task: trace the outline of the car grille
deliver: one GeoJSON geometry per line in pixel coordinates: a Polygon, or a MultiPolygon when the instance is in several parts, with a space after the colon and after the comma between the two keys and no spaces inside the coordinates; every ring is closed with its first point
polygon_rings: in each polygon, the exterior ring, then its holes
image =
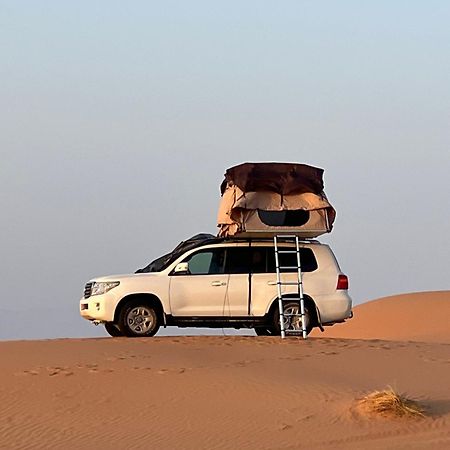
{"type": "Polygon", "coordinates": [[[90,282],[85,285],[84,294],[84,298],[88,298],[90,297],[92,292],[92,288],[93,282],[90,282]]]}

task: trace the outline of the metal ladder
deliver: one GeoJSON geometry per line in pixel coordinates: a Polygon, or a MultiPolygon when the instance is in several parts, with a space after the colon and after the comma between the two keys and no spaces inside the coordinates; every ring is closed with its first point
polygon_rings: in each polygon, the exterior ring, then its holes
{"type": "Polygon", "coordinates": [[[303,283],[300,248],[299,237],[296,235],[274,235],[275,264],[277,279],[277,289],[279,309],[281,336],[283,339],[287,336],[295,336],[302,335],[304,340],[308,337],[305,322],[305,307],[303,287],[303,283]],[[289,321],[300,316],[302,326],[301,330],[293,330],[285,329],[285,319],[289,319],[289,321]],[[284,308],[284,302],[299,302],[300,313],[285,313],[284,308]],[[283,286],[297,286],[297,297],[291,297],[283,298],[283,286]],[[282,264],[283,254],[296,254],[296,266],[292,266],[282,264]],[[297,271],[297,281],[284,281],[282,275],[288,273],[292,273],[293,268],[297,271]],[[284,246],[280,248],[279,243],[280,238],[285,243],[293,243],[296,247],[288,247],[284,246]],[[289,269],[291,272],[285,272],[289,269]]]}

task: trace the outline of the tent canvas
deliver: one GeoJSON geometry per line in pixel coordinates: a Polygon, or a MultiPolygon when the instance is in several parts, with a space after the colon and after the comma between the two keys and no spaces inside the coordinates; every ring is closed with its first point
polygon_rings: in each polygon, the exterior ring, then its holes
{"type": "Polygon", "coordinates": [[[323,170],[303,164],[287,163],[245,163],[227,170],[221,188],[222,197],[219,208],[218,217],[219,236],[272,236],[276,233],[293,233],[305,238],[313,238],[331,231],[335,216],[335,211],[329,202],[323,190],[323,170]]]}

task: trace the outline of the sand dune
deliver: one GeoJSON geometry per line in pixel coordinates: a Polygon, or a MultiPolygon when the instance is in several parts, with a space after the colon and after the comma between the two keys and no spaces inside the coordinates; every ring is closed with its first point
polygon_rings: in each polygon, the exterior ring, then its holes
{"type": "Polygon", "coordinates": [[[355,318],[348,324],[330,329],[326,334],[345,333],[353,339],[312,337],[306,341],[294,338],[283,341],[276,337],[208,336],[137,339],[117,338],[0,342],[0,449],[200,449],[441,449],[450,447],[450,349],[447,328],[449,293],[441,292],[392,297],[372,302],[355,308],[355,318]],[[389,387],[420,402],[426,410],[427,418],[410,420],[368,416],[359,406],[358,400],[370,392],[389,387]],[[428,328],[417,317],[425,309],[428,328]],[[430,342],[411,342],[422,339],[430,342]]]}
{"type": "Polygon", "coordinates": [[[34,448],[159,449],[297,449],[305,448],[356,449],[443,448],[450,446],[450,374],[449,345],[442,344],[312,338],[307,340],[254,337],[165,337],[149,339],[104,338],[100,339],[8,342],[0,342],[0,449],[34,448]],[[356,400],[372,390],[383,388],[388,385],[407,393],[427,406],[430,417],[415,421],[376,419],[360,415],[355,408],[356,400]]]}
{"type": "Polygon", "coordinates": [[[399,295],[387,297],[365,303],[354,308],[354,318],[344,323],[325,328],[325,332],[314,331],[313,336],[348,338],[353,339],[370,339],[403,340],[431,342],[443,342],[450,343],[450,291],[436,291],[432,292],[423,292],[399,295]]]}

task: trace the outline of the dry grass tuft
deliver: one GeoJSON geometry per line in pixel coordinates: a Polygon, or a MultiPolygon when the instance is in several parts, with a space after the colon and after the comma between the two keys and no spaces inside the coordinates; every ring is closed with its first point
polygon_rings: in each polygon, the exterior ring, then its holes
{"type": "Polygon", "coordinates": [[[402,395],[396,393],[390,386],[388,389],[380,391],[374,391],[360,400],[358,405],[364,412],[379,415],[385,417],[418,418],[422,418],[425,417],[425,411],[416,401],[409,399],[402,395]]]}

